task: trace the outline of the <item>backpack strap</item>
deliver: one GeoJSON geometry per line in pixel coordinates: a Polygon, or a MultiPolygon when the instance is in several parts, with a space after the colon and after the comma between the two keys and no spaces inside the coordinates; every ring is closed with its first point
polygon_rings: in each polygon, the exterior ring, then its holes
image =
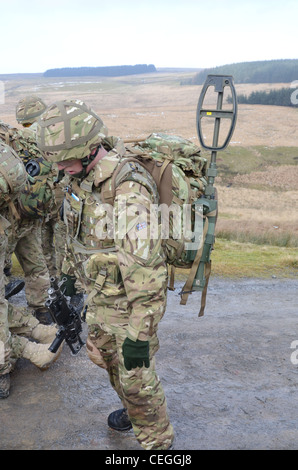
{"type": "Polygon", "coordinates": [[[149,171],[146,168],[138,159],[131,157],[123,160],[118,166],[115,170],[111,178],[108,178],[102,185],[101,196],[103,203],[105,203],[113,205],[116,193],[116,188],[122,183],[126,181],[134,181],[144,186],[149,190],[151,194],[156,195],[158,194],[155,182],[149,171]]]}
{"type": "Polygon", "coordinates": [[[11,196],[8,195],[4,196],[5,201],[6,201],[8,206],[11,213],[15,218],[16,220],[20,220],[21,217],[20,216],[13,201],[10,197],[11,196]]]}
{"type": "MultiPolygon", "coordinates": [[[[115,196],[116,190],[116,179],[123,169],[124,165],[129,161],[127,160],[123,160],[117,167],[113,173],[112,177],[107,179],[103,182],[101,192],[101,196],[103,203],[113,205],[114,203],[115,196]]],[[[132,158],[131,157],[130,161],[137,161],[136,159],[132,158]]],[[[122,173],[123,175],[123,170],[122,173]]]]}
{"type": "Polygon", "coordinates": [[[10,228],[11,224],[5,217],[0,214],[0,235],[4,235],[5,233],[5,231],[9,226],[10,228]]]}
{"type": "MultiPolygon", "coordinates": [[[[165,204],[169,206],[172,204],[173,200],[172,184],[172,165],[174,160],[173,156],[169,153],[163,153],[163,161],[159,161],[152,158],[148,152],[148,150],[139,148],[132,145],[126,145],[127,153],[135,155],[136,160],[143,165],[150,174],[154,180],[156,184],[159,195],[159,204],[165,204]]],[[[139,142],[134,142],[135,144],[139,142]]],[[[174,202],[179,203],[175,201],[174,202]]]]}
{"type": "Polygon", "coordinates": [[[169,281],[168,288],[170,291],[174,291],[175,289],[174,285],[175,271],[176,270],[175,266],[171,265],[170,268],[170,277],[169,281]]]}
{"type": "Polygon", "coordinates": [[[201,299],[201,306],[200,311],[198,316],[200,317],[204,315],[204,310],[206,305],[206,301],[207,291],[209,281],[211,270],[211,259],[210,261],[205,263],[205,278],[206,280],[205,285],[202,292],[201,299]]]}
{"type": "MultiPolygon", "coordinates": [[[[189,294],[192,292],[192,288],[193,284],[202,255],[204,247],[204,244],[206,236],[208,229],[208,219],[206,216],[204,227],[202,240],[201,247],[198,249],[194,260],[187,280],[181,292],[181,299],[180,304],[182,305],[186,305],[188,298],[189,294]]],[[[205,297],[206,299],[206,295],[205,293],[205,297]]],[[[202,311],[202,306],[201,309],[202,311]]]]}
{"type": "Polygon", "coordinates": [[[165,159],[161,167],[158,179],[158,185],[157,183],[158,189],[159,191],[160,189],[161,181],[165,171],[168,165],[173,161],[173,157],[170,156],[165,154],[164,157],[165,159]]]}

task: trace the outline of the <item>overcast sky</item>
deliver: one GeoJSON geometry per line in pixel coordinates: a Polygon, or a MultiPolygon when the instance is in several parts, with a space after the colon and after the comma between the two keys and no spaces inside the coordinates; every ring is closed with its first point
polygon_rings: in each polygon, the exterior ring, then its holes
{"type": "Polygon", "coordinates": [[[43,72],[50,68],[89,66],[153,64],[157,67],[182,67],[201,68],[246,61],[298,58],[298,0],[120,0],[0,0],[1,27],[0,32],[1,46],[0,73],[28,73],[43,72]]]}

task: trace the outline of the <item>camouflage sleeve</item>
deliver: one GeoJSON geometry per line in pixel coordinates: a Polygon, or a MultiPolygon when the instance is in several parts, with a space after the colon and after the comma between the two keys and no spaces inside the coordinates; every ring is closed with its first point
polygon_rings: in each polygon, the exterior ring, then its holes
{"type": "Polygon", "coordinates": [[[157,206],[153,204],[151,195],[143,186],[136,182],[128,181],[121,184],[116,190],[115,209],[116,220],[115,235],[115,242],[118,249],[117,255],[127,297],[132,309],[126,336],[133,340],[148,340],[164,313],[166,302],[167,270],[160,237],[160,227],[157,220],[157,206]]]}
{"type": "Polygon", "coordinates": [[[75,269],[74,265],[73,258],[70,253],[64,253],[63,261],[62,262],[61,273],[71,276],[75,275],[75,269]]]}

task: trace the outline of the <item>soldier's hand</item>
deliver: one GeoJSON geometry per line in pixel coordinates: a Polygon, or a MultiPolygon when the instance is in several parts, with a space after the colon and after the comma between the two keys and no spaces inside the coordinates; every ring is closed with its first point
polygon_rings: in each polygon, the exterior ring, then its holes
{"type": "Polygon", "coordinates": [[[144,364],[147,369],[150,365],[149,352],[149,341],[143,341],[139,340],[133,341],[128,338],[126,338],[124,342],[122,347],[122,351],[124,359],[124,363],[126,370],[130,370],[137,367],[143,367],[144,364]]]}

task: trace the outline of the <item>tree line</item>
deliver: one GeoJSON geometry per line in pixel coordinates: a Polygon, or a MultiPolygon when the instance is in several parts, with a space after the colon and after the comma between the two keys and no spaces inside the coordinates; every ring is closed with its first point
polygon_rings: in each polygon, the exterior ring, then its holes
{"type": "MultiPolygon", "coordinates": [[[[263,105],[286,106],[298,106],[298,91],[291,88],[282,88],[280,89],[274,89],[269,91],[256,91],[247,96],[245,95],[238,95],[237,100],[239,104],[259,104],[263,105]]],[[[231,103],[232,102],[232,98],[228,96],[227,101],[231,103]]]]}
{"type": "Polygon", "coordinates": [[[205,81],[208,74],[215,74],[232,75],[235,83],[288,83],[298,79],[298,59],[285,59],[283,60],[257,61],[251,62],[245,62],[220,66],[203,70],[197,73],[192,79],[183,81],[181,85],[202,85],[205,81]]]}
{"type": "Polygon", "coordinates": [[[108,77],[121,76],[136,74],[142,74],[156,72],[156,67],[152,64],[139,64],[135,65],[110,66],[96,67],[69,67],[61,68],[49,69],[43,73],[43,77],[69,77],[92,76],[104,76],[108,77]]]}

